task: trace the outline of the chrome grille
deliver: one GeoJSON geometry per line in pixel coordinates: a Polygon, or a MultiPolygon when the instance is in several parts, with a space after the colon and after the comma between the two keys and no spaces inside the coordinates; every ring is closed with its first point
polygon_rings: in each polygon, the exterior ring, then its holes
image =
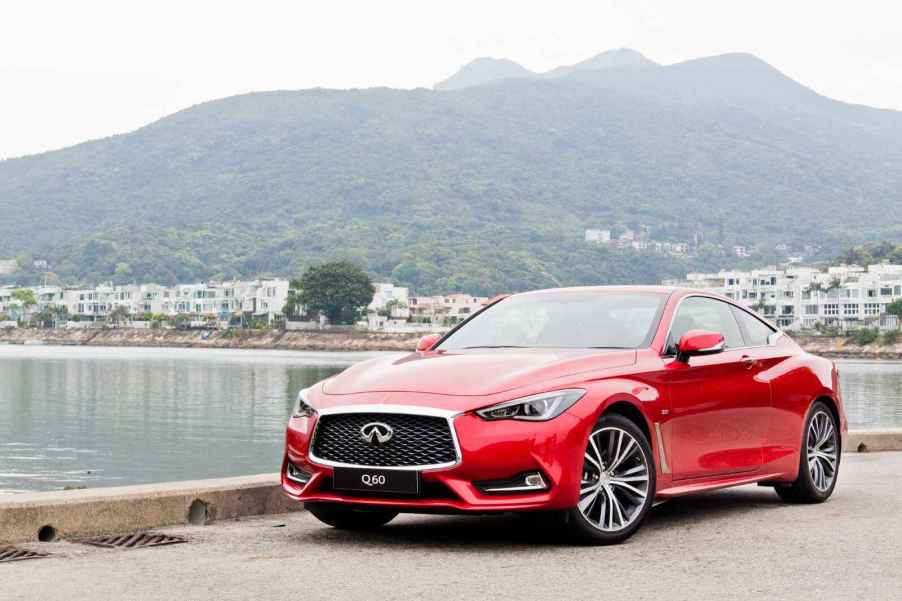
{"type": "Polygon", "coordinates": [[[334,463],[380,467],[411,467],[445,465],[453,463],[457,460],[456,447],[449,422],[446,418],[426,415],[381,413],[321,414],[317,425],[312,448],[314,458],[334,463]],[[361,438],[361,427],[371,422],[387,423],[393,430],[393,437],[384,445],[372,445],[361,438]]]}

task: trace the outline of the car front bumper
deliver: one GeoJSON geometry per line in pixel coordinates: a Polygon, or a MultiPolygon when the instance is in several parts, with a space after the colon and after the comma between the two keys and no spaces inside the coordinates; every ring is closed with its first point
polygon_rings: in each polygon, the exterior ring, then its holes
{"type": "Polygon", "coordinates": [[[548,422],[529,422],[510,420],[487,421],[472,413],[462,413],[451,418],[459,449],[458,462],[448,467],[420,470],[420,492],[415,495],[389,495],[335,490],[332,486],[333,468],[312,458],[310,452],[311,437],[316,427],[317,417],[292,417],[287,429],[281,481],[284,494],[301,502],[332,502],[395,508],[399,511],[417,513],[526,511],[570,508],[577,504],[580,474],[588,431],[579,417],[565,413],[548,422]],[[507,480],[524,473],[540,473],[547,487],[543,490],[486,492],[477,483],[507,480]],[[310,478],[305,485],[288,478],[289,464],[309,474],[310,478]]]}

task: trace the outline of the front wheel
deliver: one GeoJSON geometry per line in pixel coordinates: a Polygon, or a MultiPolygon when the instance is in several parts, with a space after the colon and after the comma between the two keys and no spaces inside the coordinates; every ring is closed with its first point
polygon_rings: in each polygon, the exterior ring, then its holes
{"type": "Polygon", "coordinates": [[[776,486],[775,490],[783,501],[797,503],[819,503],[828,499],[835,488],[840,460],[839,430],[832,412],[823,402],[819,401],[813,404],[805,421],[804,436],[801,447],[799,473],[797,479],[790,484],[776,486]]]}
{"type": "Polygon", "coordinates": [[[656,488],[656,475],[650,444],[644,433],[631,421],[620,415],[606,415],[598,421],[589,436],[582,469],[578,506],[568,511],[567,520],[571,534],[578,542],[600,545],[620,543],[634,534],[640,528],[653,502],[656,488]]]}
{"type": "Polygon", "coordinates": [[[352,530],[368,530],[380,527],[388,523],[398,515],[397,511],[378,508],[365,508],[334,503],[306,503],[305,508],[321,522],[339,529],[352,530]]]}

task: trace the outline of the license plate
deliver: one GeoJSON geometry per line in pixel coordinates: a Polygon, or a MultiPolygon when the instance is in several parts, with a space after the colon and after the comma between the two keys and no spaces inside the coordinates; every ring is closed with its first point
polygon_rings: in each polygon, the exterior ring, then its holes
{"type": "Polygon", "coordinates": [[[397,470],[335,467],[333,477],[333,488],[337,490],[363,491],[385,493],[417,494],[419,490],[419,472],[410,470],[397,470]]]}

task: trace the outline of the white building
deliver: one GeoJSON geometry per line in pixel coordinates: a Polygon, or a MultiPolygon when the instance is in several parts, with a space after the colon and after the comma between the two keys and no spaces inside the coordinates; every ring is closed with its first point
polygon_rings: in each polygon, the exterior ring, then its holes
{"type": "Polygon", "coordinates": [[[468,318],[474,313],[483,308],[488,301],[487,297],[480,297],[459,293],[453,293],[439,296],[415,297],[410,298],[410,307],[411,315],[416,321],[444,326],[453,325],[468,318]]]}
{"type": "Polygon", "coordinates": [[[809,267],[769,268],[747,271],[721,271],[717,273],[689,273],[684,281],[664,281],[665,285],[676,285],[697,288],[709,288],[754,309],[780,327],[787,329],[814,328],[818,323],[846,329],[865,326],[887,328],[898,327],[898,319],[886,313],[886,305],[902,297],[902,265],[879,264],[866,267],[851,265],[832,266],[824,270],[809,267]]]}
{"type": "Polygon", "coordinates": [[[8,275],[15,272],[18,268],[18,264],[17,260],[11,259],[0,259],[0,276],[4,275],[8,275]]]}
{"type": "Polygon", "coordinates": [[[609,244],[611,241],[611,231],[607,229],[585,229],[585,242],[589,242],[599,244],[609,244]]]}
{"type": "MultiPolygon", "coordinates": [[[[89,288],[63,288],[56,286],[32,287],[38,303],[33,311],[41,311],[53,306],[65,306],[70,316],[76,316],[89,320],[104,320],[117,306],[124,306],[132,316],[148,313],[165,315],[169,317],[180,315],[227,318],[236,313],[243,313],[270,319],[282,313],[288,297],[289,281],[282,278],[249,281],[207,282],[192,284],[182,284],[169,287],[155,284],[119,285],[105,284],[89,288]]],[[[10,298],[14,287],[0,288],[0,313],[19,304],[10,298]]]]}
{"type": "Polygon", "coordinates": [[[366,327],[370,330],[387,330],[403,328],[410,316],[409,301],[409,290],[405,287],[396,286],[391,283],[374,283],[375,290],[373,299],[367,307],[366,316],[366,327]]]}
{"type": "Polygon", "coordinates": [[[368,311],[376,313],[389,313],[385,316],[394,319],[402,319],[406,320],[410,315],[409,302],[409,290],[405,287],[396,286],[391,283],[374,283],[375,293],[372,301],[368,306],[368,311]]]}

